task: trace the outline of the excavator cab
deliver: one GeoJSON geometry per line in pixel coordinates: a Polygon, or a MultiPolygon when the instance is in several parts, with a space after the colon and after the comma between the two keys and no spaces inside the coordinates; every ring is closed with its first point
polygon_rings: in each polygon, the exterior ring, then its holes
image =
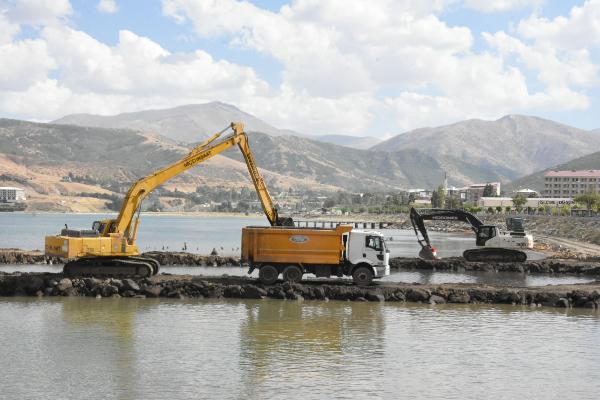
{"type": "Polygon", "coordinates": [[[498,235],[498,227],[493,225],[484,225],[477,227],[476,238],[476,246],[485,246],[487,241],[498,235]]]}

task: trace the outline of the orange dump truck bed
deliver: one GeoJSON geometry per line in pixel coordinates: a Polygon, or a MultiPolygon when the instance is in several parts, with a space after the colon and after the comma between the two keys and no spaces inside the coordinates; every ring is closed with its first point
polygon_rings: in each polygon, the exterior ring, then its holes
{"type": "Polygon", "coordinates": [[[319,229],[284,227],[246,227],[242,229],[242,262],[247,263],[251,261],[255,264],[260,263],[321,264],[340,264],[343,258],[342,253],[344,248],[342,238],[343,234],[351,231],[353,227],[341,225],[333,229],[319,229]]]}

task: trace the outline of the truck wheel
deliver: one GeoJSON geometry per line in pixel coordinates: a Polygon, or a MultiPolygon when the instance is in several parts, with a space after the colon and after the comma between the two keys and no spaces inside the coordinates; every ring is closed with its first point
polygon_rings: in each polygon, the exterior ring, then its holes
{"type": "Polygon", "coordinates": [[[295,283],[300,282],[302,279],[303,272],[302,272],[301,268],[295,265],[291,265],[289,266],[288,266],[284,269],[282,274],[283,280],[288,282],[295,283]]]}
{"type": "Polygon", "coordinates": [[[277,269],[274,266],[270,265],[263,265],[259,270],[259,278],[262,283],[268,285],[275,283],[278,277],[279,273],[277,269]]]}
{"type": "Polygon", "coordinates": [[[373,273],[370,267],[362,266],[355,269],[352,274],[355,283],[360,286],[364,286],[372,284],[373,273]]]}

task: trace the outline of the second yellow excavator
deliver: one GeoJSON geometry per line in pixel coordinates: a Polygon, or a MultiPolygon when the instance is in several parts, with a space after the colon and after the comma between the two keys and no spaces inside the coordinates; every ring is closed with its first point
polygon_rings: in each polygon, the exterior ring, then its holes
{"type": "Polygon", "coordinates": [[[127,275],[148,276],[155,275],[159,268],[159,262],[151,258],[141,256],[135,241],[139,224],[142,201],[155,189],[172,178],[236,145],[239,147],[244,157],[249,173],[266,216],[272,226],[293,226],[293,219],[279,216],[257,167],[248,143],[248,138],[241,123],[231,123],[228,127],[214,135],[201,144],[192,149],[184,158],[141,179],[133,184],[126,195],[117,218],[98,221],[94,222],[91,229],[63,229],[59,235],[45,237],[45,255],[53,257],[59,257],[73,259],[65,264],[63,272],[68,275],[127,275]],[[233,132],[227,136],[220,137],[229,130],[233,132]]]}

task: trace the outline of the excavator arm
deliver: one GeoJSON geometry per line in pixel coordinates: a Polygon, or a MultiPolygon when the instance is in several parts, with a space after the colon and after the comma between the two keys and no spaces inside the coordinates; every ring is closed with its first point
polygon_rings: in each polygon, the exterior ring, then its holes
{"type": "Polygon", "coordinates": [[[174,177],[238,144],[244,157],[253,183],[266,216],[272,226],[293,224],[290,218],[280,218],[267,189],[263,179],[259,172],[248,143],[248,138],[241,123],[233,123],[193,149],[184,158],[141,179],[134,183],[127,193],[117,218],[105,227],[101,234],[105,236],[111,233],[119,233],[124,235],[129,243],[134,244],[139,218],[133,225],[134,213],[139,212],[143,200],[156,188],[174,177]],[[220,136],[229,129],[233,130],[232,134],[220,140],[220,136]]]}
{"type": "Polygon", "coordinates": [[[422,258],[431,259],[436,259],[435,252],[431,244],[424,221],[429,220],[460,221],[468,223],[476,234],[479,227],[483,225],[482,221],[474,215],[466,211],[461,210],[443,209],[420,209],[418,212],[416,208],[411,208],[410,215],[410,219],[418,241],[422,248],[419,254],[422,258]]]}

